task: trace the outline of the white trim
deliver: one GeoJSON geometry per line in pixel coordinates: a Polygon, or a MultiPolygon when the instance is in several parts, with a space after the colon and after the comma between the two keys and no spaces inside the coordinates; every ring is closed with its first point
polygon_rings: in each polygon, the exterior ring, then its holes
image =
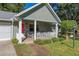
{"type": "MultiPolygon", "coordinates": [[[[40,20],[43,22],[54,22],[52,21],[46,20],[44,21],[40,19],[37,19],[37,21],[41,21],[40,20]]],[[[34,19],[30,18],[23,18],[29,20],[34,21],[34,19]]],[[[55,21],[55,23],[56,23],[56,22],[55,21]]]]}
{"type": "Polygon", "coordinates": [[[22,20],[20,20],[19,23],[19,33],[22,33],[22,20]]]}
{"type": "Polygon", "coordinates": [[[16,15],[16,17],[21,15],[26,12],[32,9],[33,8],[34,8],[39,5],[41,5],[39,4],[41,3],[37,4],[29,8],[22,11],[16,15]]]}
{"type": "Polygon", "coordinates": [[[20,44],[22,41],[22,36],[21,38],[22,30],[22,20],[19,20],[19,33],[18,34],[19,38],[18,39],[20,44]]]}
{"type": "Polygon", "coordinates": [[[3,38],[1,39],[0,37],[0,41],[9,40],[11,40],[11,38],[3,38]]]}
{"type": "Polygon", "coordinates": [[[13,37],[14,31],[14,27],[13,22],[14,24],[13,18],[11,18],[12,20],[12,25],[11,23],[12,27],[11,29],[12,29],[11,33],[13,33],[11,35],[13,39],[14,35],[13,37]]]}
{"type": "Polygon", "coordinates": [[[36,22],[38,21],[34,20],[34,40],[36,40],[36,25],[37,23],[36,22]]]}
{"type": "Polygon", "coordinates": [[[57,18],[59,22],[61,22],[60,18],[58,16],[50,5],[50,4],[47,3],[48,6],[46,7],[49,7],[51,11],[52,14],[54,14],[57,18]],[[53,13],[52,13],[52,12],[53,12],[53,13]]]}
{"type": "Polygon", "coordinates": [[[13,17],[9,19],[1,18],[0,17],[0,21],[13,21],[15,17],[15,14],[13,17]]]}
{"type": "Polygon", "coordinates": [[[0,18],[0,21],[13,21],[10,19],[6,19],[0,18]]]}
{"type": "Polygon", "coordinates": [[[58,38],[58,23],[54,24],[57,26],[55,26],[56,34],[56,38],[58,38]]]}

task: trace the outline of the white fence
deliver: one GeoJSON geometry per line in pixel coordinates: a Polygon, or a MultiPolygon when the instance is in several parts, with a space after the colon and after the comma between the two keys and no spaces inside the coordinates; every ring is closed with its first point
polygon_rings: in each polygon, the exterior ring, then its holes
{"type": "MultiPolygon", "coordinates": [[[[56,36],[55,32],[37,32],[36,34],[36,38],[39,39],[49,39],[55,37],[56,37],[56,36]]],[[[34,38],[34,34],[32,32],[30,35],[31,38],[34,38]]]]}

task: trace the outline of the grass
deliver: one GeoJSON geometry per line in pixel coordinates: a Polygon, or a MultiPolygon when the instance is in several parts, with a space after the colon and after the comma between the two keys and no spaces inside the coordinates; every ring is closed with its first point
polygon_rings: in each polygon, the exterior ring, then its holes
{"type": "Polygon", "coordinates": [[[50,44],[52,40],[53,42],[62,41],[65,39],[63,38],[59,37],[61,38],[57,38],[47,39],[38,39],[33,42],[36,44],[41,45],[50,44]]]}
{"type": "Polygon", "coordinates": [[[71,44],[73,44],[73,40],[70,39],[66,41],[62,41],[52,42],[53,43],[42,45],[47,48],[48,48],[50,52],[49,51],[49,55],[54,56],[79,56],[79,40],[75,40],[75,47],[73,49],[73,45],[71,44]]]}
{"type": "MultiPolygon", "coordinates": [[[[47,55],[56,56],[79,56],[79,39],[75,40],[75,46],[73,49],[73,40],[72,39],[66,40],[65,40],[58,38],[61,40],[53,40],[53,38],[50,42],[50,40],[40,40],[34,41],[34,43],[39,45],[42,46],[43,46],[49,50],[49,54],[47,55]]],[[[20,56],[31,56],[33,53],[32,47],[31,49],[28,45],[24,44],[17,44],[15,45],[14,46],[16,50],[17,55],[20,56]]]]}
{"type": "Polygon", "coordinates": [[[17,55],[20,56],[28,56],[32,55],[32,50],[28,45],[24,44],[18,44],[14,45],[16,52],[17,55]]]}
{"type": "Polygon", "coordinates": [[[35,40],[34,43],[39,45],[43,45],[51,43],[51,41],[50,40],[46,40],[40,39],[42,40],[39,39],[37,40],[35,40]]]}

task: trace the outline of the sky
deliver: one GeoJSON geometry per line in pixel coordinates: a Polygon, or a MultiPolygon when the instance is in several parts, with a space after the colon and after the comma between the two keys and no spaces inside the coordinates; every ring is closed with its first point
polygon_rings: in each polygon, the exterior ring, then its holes
{"type": "Polygon", "coordinates": [[[38,3],[26,3],[24,7],[22,9],[24,10],[29,8],[38,3]]]}
{"type": "MultiPolygon", "coordinates": [[[[21,9],[23,10],[27,9],[35,5],[36,4],[38,3],[26,3],[24,7],[21,9]]],[[[52,8],[56,11],[58,11],[59,5],[56,3],[52,3],[50,4],[52,8]]]]}

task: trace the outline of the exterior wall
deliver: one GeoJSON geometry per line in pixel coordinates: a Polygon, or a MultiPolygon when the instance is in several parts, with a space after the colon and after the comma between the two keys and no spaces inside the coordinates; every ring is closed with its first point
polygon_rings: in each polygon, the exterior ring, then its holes
{"type": "MultiPolygon", "coordinates": [[[[49,22],[57,22],[56,17],[55,19],[54,15],[51,14],[51,13],[46,6],[44,6],[38,9],[28,16],[25,17],[26,21],[27,19],[32,20],[42,21],[49,22]]],[[[26,12],[26,14],[27,14],[27,13],[26,12]]]]}
{"type": "Polygon", "coordinates": [[[52,23],[44,22],[38,22],[39,27],[39,31],[42,32],[52,32],[56,31],[51,29],[54,29],[55,25],[54,27],[52,23]]]}

